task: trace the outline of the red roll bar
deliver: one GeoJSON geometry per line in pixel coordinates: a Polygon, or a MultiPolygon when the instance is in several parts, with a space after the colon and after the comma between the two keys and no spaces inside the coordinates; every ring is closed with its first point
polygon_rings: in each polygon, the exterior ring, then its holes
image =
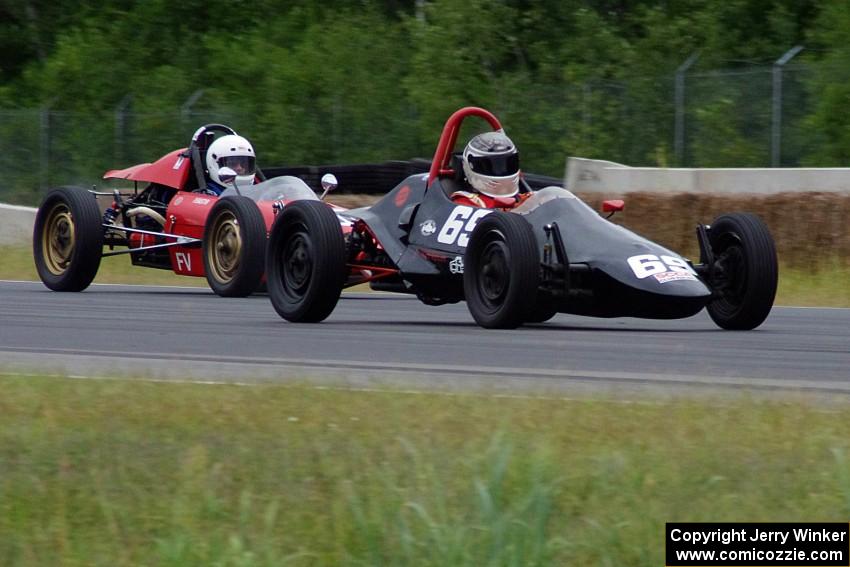
{"type": "Polygon", "coordinates": [[[440,176],[452,176],[455,172],[449,167],[452,153],[455,145],[462,121],[469,116],[477,116],[487,121],[494,130],[501,131],[502,127],[498,119],[490,112],[480,107],[465,107],[456,111],[449,117],[444,126],[430,169],[426,187],[429,187],[433,180],[440,176]]]}

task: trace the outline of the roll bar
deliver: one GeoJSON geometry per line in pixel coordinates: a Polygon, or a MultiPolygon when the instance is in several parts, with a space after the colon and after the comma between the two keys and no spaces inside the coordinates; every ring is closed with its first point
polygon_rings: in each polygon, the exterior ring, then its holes
{"type": "Polygon", "coordinates": [[[451,157],[459,132],[461,123],[467,116],[476,116],[485,119],[495,131],[503,131],[502,127],[498,119],[490,112],[482,108],[469,106],[461,108],[452,114],[445,123],[429,172],[426,188],[430,186],[433,180],[441,176],[452,176],[456,173],[450,166],[451,157]]]}

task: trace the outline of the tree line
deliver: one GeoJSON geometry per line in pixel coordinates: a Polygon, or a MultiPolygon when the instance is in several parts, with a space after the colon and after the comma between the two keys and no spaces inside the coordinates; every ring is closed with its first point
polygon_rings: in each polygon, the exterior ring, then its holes
{"type": "MultiPolygon", "coordinates": [[[[446,116],[462,105],[480,105],[495,111],[520,147],[526,169],[550,175],[562,175],[565,154],[608,159],[635,165],[767,166],[772,64],[793,45],[805,46],[787,76],[784,129],[786,165],[846,166],[850,150],[848,122],[850,7],[844,0],[187,0],[104,0],[96,4],[63,0],[1,0],[0,5],[0,110],[45,109],[59,113],[113,116],[118,108],[138,117],[172,116],[195,96],[191,112],[234,117],[239,129],[255,143],[264,162],[273,165],[365,161],[430,157],[446,116]],[[687,78],[687,154],[675,155],[675,71],[691,54],[699,54],[687,78]]],[[[87,146],[114,145],[113,124],[99,132],[89,127],[71,135],[62,148],[86,154],[87,146]]],[[[145,161],[182,144],[197,124],[185,124],[171,141],[144,145],[145,129],[139,124],[134,142],[145,161]]],[[[115,159],[115,151],[98,150],[87,161],[115,159]]],[[[6,145],[15,143],[14,135],[0,122],[6,145]]],[[[157,131],[156,118],[147,129],[157,131]]]]}

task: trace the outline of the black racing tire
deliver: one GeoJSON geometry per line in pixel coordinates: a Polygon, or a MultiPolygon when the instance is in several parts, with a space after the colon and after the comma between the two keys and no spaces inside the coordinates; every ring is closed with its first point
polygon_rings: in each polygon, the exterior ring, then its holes
{"type": "Polygon", "coordinates": [[[45,197],[36,214],[33,235],[33,254],[38,274],[45,286],[54,291],[78,292],[87,288],[96,276],[103,252],[104,230],[102,224],[102,215],[95,196],[83,187],[65,186],[51,190],[45,197]]]}
{"type": "Polygon", "coordinates": [[[719,327],[729,330],[752,330],[764,322],[772,308],[777,288],[778,276],[778,262],[773,238],[764,222],[756,215],[749,213],[731,213],[719,217],[710,225],[709,240],[714,257],[713,274],[709,282],[716,297],[706,307],[711,318],[719,327]]]}
{"type": "Polygon", "coordinates": [[[346,278],[346,248],[342,230],[338,217],[328,205],[320,201],[305,200],[288,203],[278,215],[271,229],[266,260],[268,294],[274,308],[281,317],[291,322],[321,322],[329,316],[339,300],[346,278]]]}
{"type": "Polygon", "coordinates": [[[464,290],[468,309],[477,323],[482,327],[507,329],[519,327],[535,309],[539,282],[539,257],[538,244],[531,225],[520,215],[496,211],[489,214],[480,221],[471,234],[464,258],[464,290]]]}
{"type": "Polygon", "coordinates": [[[202,245],[202,253],[206,278],[212,290],[218,295],[224,297],[245,297],[254,292],[259,286],[263,277],[267,236],[265,223],[262,214],[254,201],[244,196],[227,196],[219,199],[212,208],[205,223],[202,245]]]}

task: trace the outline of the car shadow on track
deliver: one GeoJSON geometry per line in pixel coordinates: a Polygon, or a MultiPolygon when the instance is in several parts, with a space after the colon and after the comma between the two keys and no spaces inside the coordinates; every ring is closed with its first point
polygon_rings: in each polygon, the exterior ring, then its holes
{"type": "Polygon", "coordinates": [[[358,320],[347,318],[343,320],[337,319],[332,316],[319,325],[337,328],[348,326],[370,327],[429,328],[452,328],[479,329],[483,332],[492,333],[512,333],[580,331],[587,332],[640,333],[702,333],[729,332],[707,325],[703,328],[663,328],[644,326],[637,327],[631,326],[609,326],[579,325],[550,322],[524,325],[515,329],[484,329],[480,327],[473,321],[418,321],[384,318],[380,319],[358,320]]]}

